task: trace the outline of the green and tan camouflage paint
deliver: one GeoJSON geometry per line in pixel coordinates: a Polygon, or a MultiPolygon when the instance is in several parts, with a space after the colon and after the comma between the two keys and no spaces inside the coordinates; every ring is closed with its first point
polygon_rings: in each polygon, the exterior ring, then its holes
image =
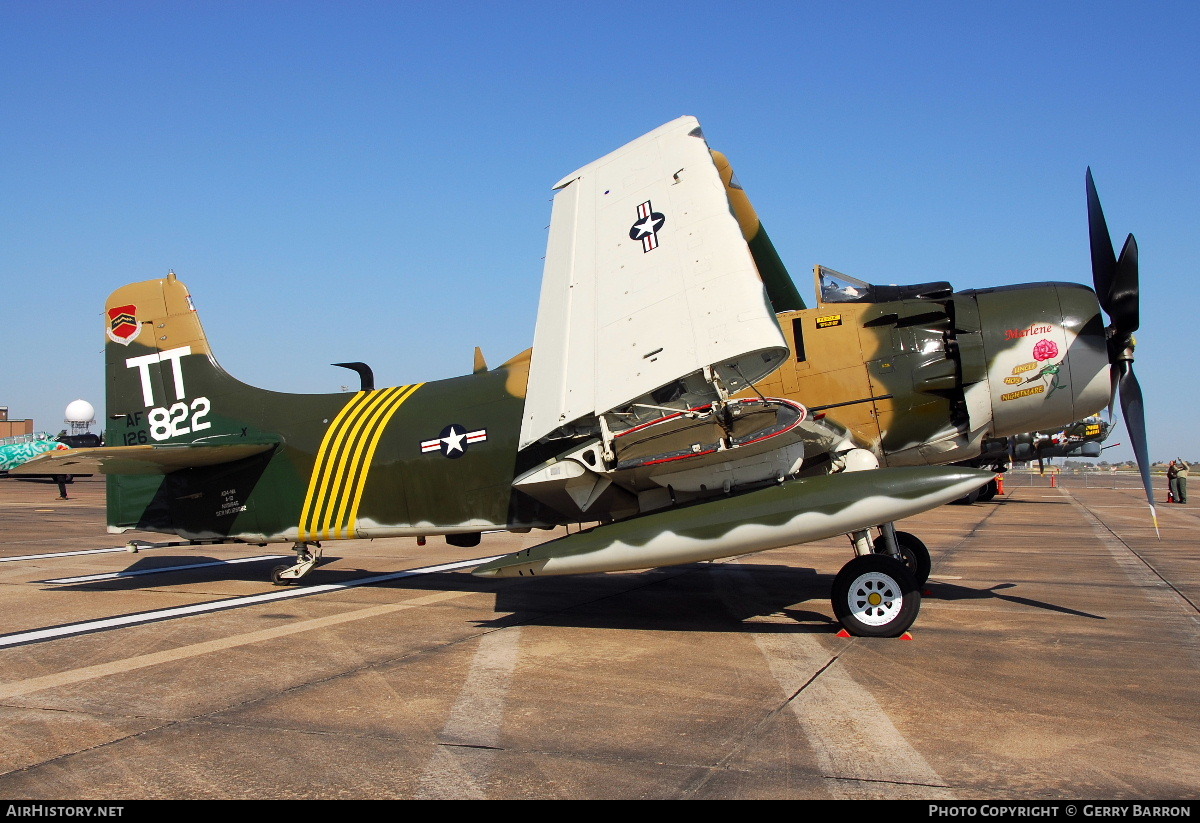
{"type": "Polygon", "coordinates": [[[755,388],[765,395],[787,398],[818,409],[852,431],[857,443],[875,452],[884,465],[919,465],[955,462],[977,456],[982,440],[1067,424],[1097,412],[1107,401],[1107,364],[1098,303],[1090,288],[1070,283],[1047,283],[957,293],[944,299],[916,299],[874,303],[832,303],[777,315],[793,356],[755,388]]]}
{"type": "Polygon", "coordinates": [[[172,274],[165,279],[133,284],[114,292],[106,306],[107,446],[212,447],[229,450],[236,460],[157,475],[108,475],[108,523],[112,532],[133,528],[177,534],[192,539],[220,538],[253,541],[314,541],[345,538],[459,532],[548,525],[539,506],[515,498],[511,485],[517,460],[516,445],[528,376],[528,351],[494,369],[443,380],[350,393],[288,394],[251,387],[226,374],[212,355],[186,286],[172,274]],[[442,447],[422,451],[422,444],[437,441],[451,424],[482,435],[478,442],[460,441],[451,458],[442,447]],[[246,458],[237,447],[270,446],[246,458]]]}

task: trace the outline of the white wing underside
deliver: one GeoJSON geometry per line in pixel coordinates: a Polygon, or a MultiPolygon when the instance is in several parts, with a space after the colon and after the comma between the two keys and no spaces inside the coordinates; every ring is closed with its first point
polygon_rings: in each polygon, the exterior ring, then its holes
{"type": "Polygon", "coordinates": [[[556,186],[520,445],[521,449],[578,420],[594,418],[711,366],[732,394],[770,372],[787,356],[788,346],[777,324],[749,250],[736,221],[697,119],[683,116],[575,172],[556,186]]]}

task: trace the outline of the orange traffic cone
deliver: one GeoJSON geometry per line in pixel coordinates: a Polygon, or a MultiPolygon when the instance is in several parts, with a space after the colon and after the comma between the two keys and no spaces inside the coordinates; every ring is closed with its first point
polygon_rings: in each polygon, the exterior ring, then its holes
{"type": "Polygon", "coordinates": [[[1003,475],[996,475],[997,494],[1001,495],[1005,494],[1004,488],[1004,484],[1003,475]]]}
{"type": "Polygon", "coordinates": [[[1167,503],[1171,503],[1175,502],[1175,501],[1172,489],[1168,491],[1167,503]]]}
{"type": "Polygon", "coordinates": [[[1056,473],[1051,475],[1050,488],[1057,488],[1057,477],[1056,473]]]}

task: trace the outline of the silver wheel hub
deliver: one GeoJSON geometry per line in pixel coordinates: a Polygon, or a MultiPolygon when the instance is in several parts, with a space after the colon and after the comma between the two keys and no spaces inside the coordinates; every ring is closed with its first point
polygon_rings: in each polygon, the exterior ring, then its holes
{"type": "Polygon", "coordinates": [[[903,592],[895,579],[889,575],[877,572],[869,572],[859,576],[852,582],[847,595],[847,601],[851,614],[864,625],[873,626],[882,626],[894,620],[900,613],[903,602],[903,592]]]}

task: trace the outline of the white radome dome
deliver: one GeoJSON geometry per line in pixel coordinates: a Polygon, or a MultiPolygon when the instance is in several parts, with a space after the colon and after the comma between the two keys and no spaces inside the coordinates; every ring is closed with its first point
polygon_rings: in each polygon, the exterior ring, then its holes
{"type": "Polygon", "coordinates": [[[65,416],[66,422],[79,423],[89,423],[94,422],[95,414],[94,407],[88,402],[81,399],[77,399],[69,404],[66,409],[65,416]]]}

